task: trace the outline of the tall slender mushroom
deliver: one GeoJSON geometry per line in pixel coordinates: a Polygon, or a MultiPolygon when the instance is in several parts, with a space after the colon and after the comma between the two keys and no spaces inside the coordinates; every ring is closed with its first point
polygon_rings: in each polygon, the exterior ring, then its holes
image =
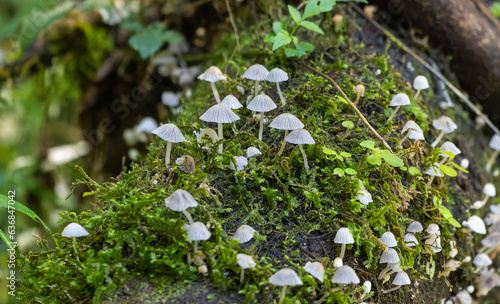
{"type": "Polygon", "coordinates": [[[430,187],[432,183],[434,178],[437,176],[437,177],[441,177],[443,176],[440,169],[440,165],[439,163],[435,163],[430,166],[430,167],[426,172],[426,174],[431,176],[427,184],[427,187],[430,187]]]}
{"type": "Polygon", "coordinates": [[[354,102],[355,107],[358,104],[360,97],[363,97],[365,92],[365,86],[363,84],[359,84],[354,87],[354,91],[356,92],[356,98],[354,102]]]}
{"type": "Polygon", "coordinates": [[[283,96],[279,85],[280,83],[288,80],[288,75],[286,72],[279,68],[273,68],[269,73],[266,78],[267,81],[276,83],[277,90],[281,101],[281,106],[284,107],[286,103],[283,96]]]}
{"type": "Polygon", "coordinates": [[[247,105],[247,109],[257,112],[260,112],[260,125],[258,139],[262,141],[263,129],[263,122],[264,112],[267,112],[272,110],[276,108],[277,107],[276,105],[269,96],[264,94],[260,94],[253,98],[251,102],[247,105]]]}
{"type": "Polygon", "coordinates": [[[186,210],[190,207],[197,207],[198,205],[195,199],[188,191],[181,189],[176,189],[170,196],[164,200],[165,202],[165,206],[170,209],[177,212],[181,212],[185,215],[188,220],[190,225],[194,223],[194,222],[190,214],[186,210]]]}
{"type": "MultiPolygon", "coordinates": [[[[448,141],[446,141],[441,145],[441,149],[442,151],[451,153],[455,156],[461,154],[461,150],[455,146],[452,142],[448,141]]],[[[450,157],[446,154],[444,153],[440,153],[443,158],[440,163],[440,165],[444,164],[447,160],[450,157]]]]}
{"type": "Polygon", "coordinates": [[[432,148],[436,147],[439,142],[443,137],[446,133],[450,133],[454,131],[457,127],[457,126],[449,117],[445,116],[441,116],[441,117],[433,121],[433,125],[436,129],[441,131],[439,135],[432,144],[432,148]]]}
{"type": "Polygon", "coordinates": [[[396,287],[386,290],[382,290],[383,293],[388,293],[396,290],[400,288],[404,285],[409,285],[411,282],[407,273],[403,271],[399,272],[398,272],[395,278],[392,283],[392,284],[396,286],[396,287]]]}
{"type": "Polygon", "coordinates": [[[495,133],[489,142],[489,147],[494,150],[493,154],[492,154],[487,163],[485,168],[487,172],[489,172],[495,160],[500,152],[500,136],[496,134],[495,133]]]}
{"type": "Polygon", "coordinates": [[[193,242],[194,240],[194,253],[195,255],[198,248],[198,241],[204,240],[208,240],[210,238],[211,234],[203,223],[199,222],[194,222],[194,223],[190,225],[187,231],[187,236],[189,240],[193,242]]]}
{"type": "Polygon", "coordinates": [[[402,106],[411,104],[409,97],[404,93],[397,93],[391,101],[389,106],[396,107],[388,118],[386,123],[392,120],[400,108],[402,106]]]}
{"type": "Polygon", "coordinates": [[[198,79],[207,81],[211,83],[211,88],[217,103],[221,103],[220,97],[217,90],[215,86],[215,82],[220,81],[226,81],[227,79],[222,73],[222,72],[219,68],[215,66],[212,66],[205,71],[205,72],[198,76],[198,79]]]}
{"type": "Polygon", "coordinates": [[[78,252],[76,246],[76,237],[80,237],[89,235],[88,231],[78,223],[69,223],[64,229],[61,235],[64,237],[71,237],[73,240],[73,246],[77,260],[79,261],[79,257],[78,252]]]}
{"type": "Polygon", "coordinates": [[[403,142],[411,135],[412,135],[412,131],[414,132],[421,133],[423,138],[423,132],[418,124],[412,120],[410,120],[406,122],[402,129],[401,134],[403,134],[406,132],[407,132],[405,136],[403,137],[399,143],[399,146],[402,146],[403,142]]]}
{"type": "Polygon", "coordinates": [[[293,144],[297,144],[298,145],[303,157],[304,165],[305,169],[309,169],[309,166],[307,160],[307,156],[302,146],[304,144],[315,144],[314,140],[308,131],[304,129],[297,129],[293,131],[289,134],[289,135],[285,137],[285,140],[293,144]]]}
{"type": "Polygon", "coordinates": [[[414,79],[413,86],[415,90],[416,88],[417,92],[415,95],[414,99],[417,100],[421,91],[422,90],[427,89],[429,88],[429,84],[426,77],[421,75],[419,75],[414,79]]]}
{"type": "Polygon", "coordinates": [[[269,283],[278,286],[282,286],[280,298],[278,303],[282,302],[286,295],[287,287],[290,286],[303,285],[302,281],[295,271],[289,268],[283,268],[272,275],[269,279],[269,283]]]}
{"type": "Polygon", "coordinates": [[[252,96],[257,96],[259,93],[259,81],[263,81],[266,80],[267,76],[268,76],[269,72],[263,65],[258,64],[254,64],[245,71],[242,77],[248,79],[253,80],[255,81],[254,88],[254,95],[252,96]]]}
{"type": "MultiPolygon", "coordinates": [[[[239,119],[238,115],[237,115],[229,108],[223,104],[216,104],[208,109],[200,118],[202,121],[218,123],[218,137],[219,141],[223,139],[223,128],[222,123],[231,123],[239,119]]],[[[222,154],[223,150],[223,145],[221,142],[219,145],[218,153],[222,154]]]]}
{"type": "Polygon", "coordinates": [[[270,127],[276,129],[285,130],[285,135],[280,149],[277,155],[278,156],[280,156],[284,150],[286,143],[285,137],[286,138],[287,137],[289,129],[291,131],[298,129],[300,129],[304,127],[304,125],[297,117],[292,114],[288,113],[285,113],[278,116],[270,123],[270,127]]]}
{"type": "Polygon", "coordinates": [[[163,139],[163,140],[167,141],[167,147],[165,159],[166,167],[168,168],[170,164],[170,160],[171,148],[172,143],[176,143],[186,141],[186,140],[179,128],[175,125],[170,123],[169,124],[165,124],[152,131],[151,133],[156,135],[163,139]]]}
{"type": "Polygon", "coordinates": [[[244,279],[244,270],[250,268],[254,267],[256,264],[252,256],[239,253],[241,254],[237,254],[237,261],[238,265],[242,268],[240,275],[240,283],[243,283],[244,279]]]}
{"type": "Polygon", "coordinates": [[[345,252],[346,244],[352,244],[354,243],[354,239],[352,234],[349,228],[343,227],[337,231],[334,239],[334,243],[339,244],[341,244],[341,251],[339,257],[342,260],[344,256],[345,252]]]}

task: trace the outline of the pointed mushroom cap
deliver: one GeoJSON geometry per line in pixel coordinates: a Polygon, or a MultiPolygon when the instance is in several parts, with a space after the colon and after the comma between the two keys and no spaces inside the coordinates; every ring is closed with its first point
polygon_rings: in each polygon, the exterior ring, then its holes
{"type": "Polygon", "coordinates": [[[422,131],[418,124],[414,121],[412,120],[410,120],[406,122],[401,132],[401,133],[405,133],[407,130],[411,130],[416,131],[422,133],[422,131]]]}
{"type": "Polygon", "coordinates": [[[492,183],[488,183],[484,185],[483,190],[483,194],[487,196],[492,197],[496,196],[496,191],[495,187],[492,183]]]}
{"type": "Polygon", "coordinates": [[[294,144],[315,144],[314,140],[308,131],[304,129],[295,129],[286,136],[285,139],[288,142],[294,144]]]}
{"type": "MultiPolygon", "coordinates": [[[[448,141],[445,141],[441,146],[441,150],[444,151],[452,153],[454,155],[456,155],[461,154],[461,150],[456,147],[452,142],[448,141]]],[[[441,152],[441,156],[445,156],[447,157],[449,156],[441,152]]]]}
{"type": "Polygon", "coordinates": [[[441,116],[441,117],[435,120],[433,120],[433,126],[438,130],[444,131],[446,133],[450,133],[454,131],[457,127],[457,126],[449,117],[445,116],[441,116]]]}
{"type": "Polygon", "coordinates": [[[215,66],[212,66],[205,71],[205,72],[198,76],[199,81],[200,80],[204,80],[209,82],[226,81],[227,79],[219,68],[215,66]]]}
{"type": "Polygon", "coordinates": [[[484,221],[479,217],[475,215],[469,218],[466,223],[469,228],[476,233],[481,234],[486,234],[486,227],[484,221]]]}
{"type": "Polygon", "coordinates": [[[165,202],[165,206],[174,211],[180,212],[185,210],[189,208],[190,207],[194,207],[198,206],[198,204],[195,199],[188,191],[181,189],[176,189],[170,196],[164,200],[165,202]]]}
{"type": "Polygon", "coordinates": [[[323,264],[319,262],[307,262],[304,268],[305,271],[310,274],[321,282],[323,282],[325,270],[323,264]]]}
{"type": "Polygon", "coordinates": [[[255,147],[249,147],[246,152],[247,159],[248,158],[255,156],[262,155],[262,153],[255,147]]]}
{"type": "Polygon", "coordinates": [[[336,233],[336,235],[334,239],[334,243],[341,244],[353,244],[354,242],[353,236],[351,232],[348,228],[344,227],[341,227],[336,233]]]}
{"type": "Polygon", "coordinates": [[[408,232],[415,233],[423,231],[423,227],[420,222],[416,221],[414,221],[408,226],[407,231],[408,232]]]}
{"type": "Polygon", "coordinates": [[[174,92],[168,91],[164,91],[161,96],[162,104],[172,107],[177,107],[179,104],[179,97],[174,92]]]}
{"type": "Polygon", "coordinates": [[[431,165],[431,166],[426,172],[427,175],[441,177],[443,176],[440,169],[440,165],[439,163],[435,163],[431,165]]]}
{"type": "Polygon", "coordinates": [[[394,234],[391,232],[384,232],[381,237],[381,241],[389,247],[396,247],[397,245],[397,241],[395,238],[394,234]]]}
{"type": "Polygon", "coordinates": [[[148,116],[148,117],[143,118],[139,124],[135,127],[135,131],[138,132],[145,132],[150,133],[154,130],[158,128],[158,123],[152,118],[148,116]]]}
{"type": "Polygon", "coordinates": [[[239,102],[237,98],[230,94],[231,95],[227,95],[221,102],[223,104],[224,104],[231,109],[238,109],[243,107],[243,105],[239,102]]]}
{"type": "Polygon", "coordinates": [[[253,64],[255,65],[250,66],[244,73],[242,77],[248,79],[257,81],[261,81],[266,80],[267,76],[268,76],[269,72],[263,65],[257,64],[253,64]]]}
{"type": "Polygon", "coordinates": [[[480,253],[476,255],[473,260],[473,264],[476,266],[488,266],[492,264],[492,261],[488,255],[484,253],[480,253]]]}
{"type": "Polygon", "coordinates": [[[407,94],[403,93],[397,93],[393,98],[390,103],[390,106],[394,106],[392,107],[398,106],[402,106],[411,104],[410,100],[407,94]]]}
{"type": "Polygon", "coordinates": [[[415,140],[425,140],[425,138],[423,134],[423,132],[413,131],[415,130],[410,130],[410,134],[409,134],[408,138],[415,140]]]}
{"type": "Polygon", "coordinates": [[[392,283],[392,284],[397,286],[408,285],[412,282],[411,281],[407,273],[403,271],[402,272],[398,272],[395,278],[392,283]]]}
{"type": "Polygon", "coordinates": [[[414,79],[413,85],[414,89],[419,90],[423,90],[429,88],[429,84],[427,79],[425,76],[419,75],[414,79]]]}
{"type": "Polygon", "coordinates": [[[196,241],[207,240],[210,238],[211,234],[203,223],[199,222],[195,222],[189,226],[187,233],[187,236],[190,241],[196,241]]]}
{"type": "Polygon", "coordinates": [[[230,108],[225,105],[221,103],[213,106],[208,109],[200,118],[200,120],[208,122],[225,123],[230,123],[235,121],[239,119],[238,115],[235,114],[230,108]]]}
{"type": "Polygon", "coordinates": [[[426,230],[427,233],[430,234],[440,235],[440,229],[438,225],[433,223],[432,223],[430,224],[429,224],[426,230]]]}
{"type": "Polygon", "coordinates": [[[489,143],[489,147],[494,150],[500,150],[500,136],[499,136],[496,134],[494,134],[490,140],[489,143]]]}
{"type": "Polygon", "coordinates": [[[359,284],[360,282],[359,278],[351,267],[347,265],[338,268],[335,273],[331,281],[333,283],[342,284],[346,285],[349,284],[359,284]]]}
{"type": "Polygon", "coordinates": [[[388,250],[387,252],[383,252],[380,261],[380,263],[396,263],[400,261],[398,254],[396,250],[392,248],[388,248],[388,250]]]}
{"type": "Polygon", "coordinates": [[[288,113],[283,113],[285,114],[281,114],[275,118],[273,120],[269,125],[271,128],[285,130],[293,130],[300,129],[304,127],[304,125],[297,117],[292,114],[288,113]]]}
{"type": "Polygon", "coordinates": [[[268,74],[266,78],[267,81],[272,82],[280,82],[287,81],[288,79],[288,75],[286,72],[279,68],[273,68],[268,74]]]}
{"type": "Polygon", "coordinates": [[[412,247],[419,244],[419,243],[416,237],[413,233],[407,233],[406,235],[405,233],[404,239],[406,246],[411,247],[412,247]]]}
{"type": "Polygon", "coordinates": [[[162,125],[161,126],[151,132],[151,133],[156,135],[166,141],[175,143],[182,142],[186,140],[179,128],[175,125],[170,123],[162,125]]]}
{"type": "Polygon", "coordinates": [[[495,233],[491,233],[485,238],[481,240],[481,244],[486,247],[492,247],[499,246],[500,244],[500,233],[496,232],[495,233]]]}
{"type": "Polygon", "coordinates": [[[357,191],[357,195],[356,198],[360,203],[364,205],[368,205],[371,202],[373,202],[372,196],[367,190],[361,189],[357,191]]]}
{"type": "Polygon", "coordinates": [[[268,95],[261,93],[252,99],[252,101],[247,105],[247,109],[257,112],[267,112],[272,110],[276,108],[277,107],[276,105],[268,95]]]}
{"type": "Polygon", "coordinates": [[[255,234],[256,230],[250,226],[246,225],[241,225],[236,231],[232,238],[234,240],[238,240],[240,244],[245,243],[249,241],[254,237],[254,232],[255,234]]]}
{"type": "Polygon", "coordinates": [[[71,223],[66,226],[61,234],[64,237],[80,237],[89,235],[88,231],[78,223],[71,223]]]}
{"type": "Polygon", "coordinates": [[[240,267],[244,269],[246,269],[254,267],[256,264],[252,256],[245,254],[240,254],[242,253],[238,254],[237,255],[237,262],[240,267]]]}
{"type": "Polygon", "coordinates": [[[289,268],[284,268],[278,271],[269,278],[269,283],[270,283],[277,286],[291,286],[302,285],[303,283],[299,276],[298,275],[295,271],[289,268]]]}
{"type": "Polygon", "coordinates": [[[236,171],[244,170],[247,165],[248,165],[248,161],[246,157],[242,156],[233,156],[234,162],[231,162],[230,165],[230,169],[236,171]],[[236,163],[236,167],[235,165],[236,163]]]}

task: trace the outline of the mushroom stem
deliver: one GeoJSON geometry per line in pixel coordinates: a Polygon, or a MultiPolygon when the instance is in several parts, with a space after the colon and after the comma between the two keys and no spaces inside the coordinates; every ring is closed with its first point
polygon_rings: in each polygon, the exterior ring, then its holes
{"type": "Polygon", "coordinates": [[[285,148],[286,144],[286,139],[285,139],[289,132],[287,131],[289,130],[285,130],[285,134],[280,150],[278,152],[277,156],[280,156],[283,152],[285,148]]]}
{"type": "Polygon", "coordinates": [[[286,103],[282,94],[279,84],[279,82],[276,82],[276,85],[279,96],[281,101],[282,107],[284,107],[286,103]]]}
{"type": "Polygon", "coordinates": [[[262,111],[260,114],[260,125],[258,138],[261,142],[262,139],[263,131],[263,120],[264,114],[262,111]]]}
{"type": "Polygon", "coordinates": [[[167,140],[167,145],[166,154],[165,158],[166,168],[168,168],[170,164],[170,159],[171,149],[172,143],[168,141],[167,140]]]}
{"type": "Polygon", "coordinates": [[[408,140],[408,138],[410,134],[411,130],[408,130],[406,134],[401,140],[399,143],[399,145],[401,148],[403,143],[407,138],[408,140]]]}
{"type": "MultiPolygon", "coordinates": [[[[223,138],[223,128],[222,123],[218,123],[218,138],[220,142],[223,138]]],[[[221,154],[223,153],[223,145],[224,144],[220,143],[218,149],[218,153],[221,154]]]]}
{"type": "Polygon", "coordinates": [[[241,269],[240,278],[240,283],[243,283],[244,279],[244,268],[241,269]]]}
{"type": "Polygon", "coordinates": [[[388,119],[387,118],[386,124],[393,119],[396,114],[400,108],[401,107],[400,105],[396,107],[391,114],[388,119]]]}
{"type": "Polygon", "coordinates": [[[353,102],[354,106],[357,106],[358,103],[361,95],[360,93],[357,93],[356,98],[357,99],[353,102]]]}
{"type": "Polygon", "coordinates": [[[435,176],[431,176],[427,184],[427,187],[430,188],[432,183],[435,176]]]}
{"type": "Polygon", "coordinates": [[[287,286],[286,285],[282,287],[282,289],[279,301],[278,303],[281,304],[284,299],[286,295],[287,290],[287,286]]]}
{"type": "Polygon", "coordinates": [[[78,252],[76,246],[76,237],[73,237],[73,246],[77,260],[78,261],[80,261],[79,258],[78,252]]]}
{"type": "Polygon", "coordinates": [[[401,288],[402,285],[398,285],[400,286],[397,286],[393,288],[386,290],[382,290],[382,293],[385,293],[383,294],[387,293],[397,290],[400,288],[401,288]]]}
{"type": "Polygon", "coordinates": [[[330,293],[328,292],[326,292],[320,299],[314,302],[314,304],[321,304],[325,299],[329,297],[330,293]]]}
{"type": "Polygon", "coordinates": [[[434,149],[443,137],[445,133],[446,132],[442,131],[441,132],[439,135],[432,144],[431,144],[434,149]]]}
{"type": "Polygon", "coordinates": [[[187,263],[190,264],[191,264],[192,259],[191,258],[191,254],[189,250],[187,253],[187,263]]]}
{"type": "Polygon", "coordinates": [[[446,157],[442,157],[444,158],[438,163],[441,165],[442,165],[450,158],[447,156],[446,157]]]}
{"type": "Polygon", "coordinates": [[[301,152],[303,157],[304,165],[305,169],[309,169],[307,158],[306,154],[301,144],[299,144],[299,149],[301,152]]]}
{"type": "Polygon", "coordinates": [[[387,265],[380,273],[378,277],[379,280],[383,278],[384,276],[391,268],[389,264],[387,264],[387,265]]]}
{"type": "Polygon", "coordinates": [[[495,150],[488,161],[485,168],[488,173],[490,171],[492,166],[500,151],[500,150],[495,150]]]}
{"type": "Polygon", "coordinates": [[[341,251],[339,257],[341,259],[343,259],[345,254],[346,244],[341,244],[341,251]]]}
{"type": "Polygon", "coordinates": [[[185,210],[182,211],[184,215],[185,215],[188,220],[190,225],[192,225],[194,222],[190,214],[185,210]]]}
{"type": "Polygon", "coordinates": [[[211,87],[215,98],[217,103],[221,103],[220,97],[217,90],[215,86],[215,83],[213,82],[211,82],[211,87]]]}
{"type": "Polygon", "coordinates": [[[414,99],[417,100],[420,94],[421,90],[420,89],[418,90],[417,91],[415,95],[414,99]]]}
{"type": "Polygon", "coordinates": [[[194,241],[194,252],[193,254],[194,256],[198,248],[198,241],[194,241]]]}
{"type": "Polygon", "coordinates": [[[255,98],[258,94],[259,88],[259,84],[257,80],[255,80],[254,90],[255,88],[254,94],[255,92],[254,96],[255,98]]]}

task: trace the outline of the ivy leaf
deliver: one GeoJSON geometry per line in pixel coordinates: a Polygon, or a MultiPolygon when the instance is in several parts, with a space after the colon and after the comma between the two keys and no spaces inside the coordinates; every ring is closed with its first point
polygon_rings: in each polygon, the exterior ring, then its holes
{"type": "Polygon", "coordinates": [[[348,158],[352,156],[350,153],[346,152],[341,152],[340,155],[344,157],[348,158]]]}
{"type": "Polygon", "coordinates": [[[294,7],[290,5],[288,5],[288,10],[290,14],[294,21],[298,24],[301,22],[301,16],[298,10],[294,7]]]}
{"type": "Polygon", "coordinates": [[[386,149],[381,151],[382,155],[382,156],[386,162],[390,165],[394,167],[400,167],[404,165],[404,162],[396,155],[390,152],[390,151],[386,149]]]}
{"type": "Polygon", "coordinates": [[[380,165],[381,163],[382,158],[380,156],[373,154],[367,157],[367,161],[369,164],[376,165],[380,165]]]}
{"type": "MultiPolygon", "coordinates": [[[[297,45],[297,49],[303,51],[307,52],[309,51],[313,51],[315,47],[310,43],[302,41],[295,45],[297,45]]],[[[294,38],[296,38],[295,36],[294,38]]]]}
{"type": "Polygon", "coordinates": [[[169,42],[173,42],[180,41],[182,38],[178,32],[170,30],[165,30],[165,24],[157,22],[152,24],[138,32],[130,37],[129,41],[130,46],[136,50],[140,55],[142,59],[146,59],[155,54],[161,47],[164,43],[169,42]]]}
{"type": "Polygon", "coordinates": [[[302,21],[299,25],[308,29],[312,31],[317,32],[323,35],[324,33],[322,29],[317,25],[314,23],[310,21],[302,21]]]}
{"type": "Polygon", "coordinates": [[[457,176],[457,172],[452,168],[448,166],[444,165],[441,165],[440,168],[443,173],[451,177],[453,177],[457,176]]]}
{"type": "Polygon", "coordinates": [[[448,220],[451,218],[453,218],[452,214],[449,210],[449,209],[440,204],[437,207],[439,211],[443,217],[444,218],[448,220]]]}
{"type": "Polygon", "coordinates": [[[273,51],[285,45],[289,45],[292,40],[292,38],[290,37],[288,32],[282,30],[281,32],[277,33],[272,49],[273,51]]]}

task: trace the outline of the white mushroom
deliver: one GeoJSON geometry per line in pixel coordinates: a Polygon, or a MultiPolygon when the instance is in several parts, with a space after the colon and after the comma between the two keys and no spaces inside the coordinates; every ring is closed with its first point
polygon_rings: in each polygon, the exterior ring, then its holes
{"type": "Polygon", "coordinates": [[[304,144],[315,144],[314,140],[308,131],[304,129],[297,129],[295,130],[294,130],[287,136],[285,138],[286,141],[298,145],[303,157],[304,165],[305,169],[309,169],[309,166],[307,160],[307,156],[302,146],[304,144]]]}
{"type": "Polygon", "coordinates": [[[186,140],[179,128],[175,125],[170,123],[169,124],[165,124],[152,131],[151,133],[156,135],[163,139],[163,140],[167,141],[167,147],[165,159],[167,169],[170,165],[170,161],[171,147],[172,143],[177,143],[182,142],[186,140]]]}
{"type": "Polygon", "coordinates": [[[310,274],[321,282],[323,282],[325,271],[323,264],[319,262],[307,262],[304,268],[305,271],[310,274]]]}
{"type": "Polygon", "coordinates": [[[165,206],[170,209],[177,212],[181,212],[185,215],[188,220],[190,225],[194,223],[194,222],[190,214],[186,210],[190,207],[197,207],[198,205],[195,199],[188,191],[181,189],[176,189],[170,196],[164,200],[165,202],[165,206]]]}
{"type": "Polygon", "coordinates": [[[280,298],[278,303],[281,303],[285,297],[288,286],[293,286],[302,285],[303,283],[302,281],[295,271],[289,268],[283,268],[277,272],[269,278],[269,283],[278,286],[282,286],[280,298]]]}
{"type": "Polygon", "coordinates": [[[481,200],[477,201],[470,207],[473,209],[479,209],[483,207],[487,202],[490,197],[495,197],[496,195],[496,190],[495,186],[491,183],[486,183],[483,187],[483,194],[486,196],[481,200]]]}
{"type": "Polygon", "coordinates": [[[76,237],[80,237],[89,235],[88,231],[82,226],[80,224],[76,223],[71,223],[66,226],[61,234],[61,236],[66,237],[71,237],[73,240],[73,247],[78,261],[79,261],[79,257],[78,252],[76,246],[76,237]]]}
{"type": "Polygon", "coordinates": [[[263,122],[264,112],[268,112],[276,108],[276,105],[269,96],[264,94],[260,94],[253,98],[251,102],[247,105],[247,109],[257,112],[260,112],[260,120],[259,118],[260,124],[258,140],[262,140],[263,130],[263,122]]]}
{"type": "Polygon", "coordinates": [[[286,143],[285,137],[286,138],[288,134],[289,129],[291,131],[298,129],[300,129],[304,127],[304,125],[297,117],[292,114],[288,113],[285,113],[278,116],[270,123],[270,127],[275,129],[284,130],[285,130],[285,135],[283,140],[282,145],[277,155],[278,156],[280,156],[284,150],[286,143]]]}
{"type": "MultiPolygon", "coordinates": [[[[239,119],[238,115],[237,115],[229,108],[223,104],[216,104],[208,109],[200,118],[202,120],[208,122],[213,122],[218,123],[218,137],[219,141],[223,139],[223,123],[231,123],[239,119]]],[[[218,153],[222,154],[223,150],[223,145],[221,142],[219,145],[218,153]]]]}
{"type": "Polygon", "coordinates": [[[237,98],[230,94],[231,95],[228,95],[223,99],[221,103],[224,104],[231,109],[238,109],[243,107],[243,105],[239,102],[237,98]]]}
{"type": "Polygon", "coordinates": [[[277,90],[280,98],[282,107],[285,106],[285,101],[282,94],[279,84],[281,82],[287,81],[288,79],[288,75],[286,72],[279,68],[273,68],[269,73],[266,78],[267,81],[276,83],[277,90]]]}
{"type": "Polygon", "coordinates": [[[386,290],[382,290],[383,293],[388,293],[394,291],[398,289],[402,286],[404,285],[408,285],[412,282],[411,281],[407,273],[403,271],[399,272],[398,272],[395,278],[392,283],[394,285],[396,285],[396,287],[386,290]]]}
{"type": "MultiPolygon", "coordinates": [[[[451,153],[455,156],[459,154],[461,154],[461,150],[455,146],[456,145],[449,141],[445,141],[441,146],[441,149],[442,151],[451,153]]],[[[449,157],[447,154],[443,153],[439,154],[443,157],[442,162],[441,160],[440,164],[444,164],[449,157]]]]}
{"type": "Polygon", "coordinates": [[[268,76],[269,72],[265,67],[259,64],[254,64],[245,71],[242,77],[248,79],[253,80],[255,81],[255,85],[254,96],[257,96],[259,93],[259,81],[263,81],[266,80],[267,76],[268,76]]]}
{"type": "Polygon", "coordinates": [[[414,79],[413,86],[415,90],[416,88],[417,92],[414,98],[416,101],[421,91],[422,90],[427,89],[429,88],[429,84],[426,77],[421,75],[419,75],[414,79]]]}
{"type": "Polygon", "coordinates": [[[371,202],[373,202],[372,196],[368,191],[363,189],[359,189],[356,194],[356,198],[360,203],[364,205],[367,205],[371,202]]]}
{"type": "Polygon", "coordinates": [[[401,140],[399,143],[399,146],[402,146],[403,142],[412,135],[413,139],[423,139],[423,132],[417,123],[412,120],[410,120],[405,123],[402,130],[400,134],[404,134],[406,131],[406,134],[401,140]],[[417,138],[414,137],[419,137],[417,138]]]}
{"type": "Polygon", "coordinates": [[[387,120],[387,122],[392,120],[400,108],[402,106],[411,104],[409,97],[404,93],[399,93],[395,95],[395,96],[391,101],[389,106],[396,107],[391,114],[387,120]]]}
{"type": "Polygon", "coordinates": [[[393,233],[391,232],[384,232],[381,237],[381,241],[389,247],[389,248],[398,246],[397,245],[397,241],[393,233]]]}
{"type": "Polygon", "coordinates": [[[236,231],[232,238],[234,240],[238,240],[240,244],[245,243],[249,241],[254,237],[254,233],[256,233],[256,230],[250,226],[246,225],[241,225],[236,231]]]}
{"type": "Polygon", "coordinates": [[[332,278],[331,282],[334,283],[345,285],[352,284],[359,284],[360,282],[359,278],[351,267],[347,265],[338,268],[332,278]]]}
{"type": "Polygon", "coordinates": [[[457,127],[457,126],[449,117],[445,116],[441,116],[441,117],[433,121],[433,125],[435,129],[441,131],[439,135],[432,144],[432,148],[436,147],[439,142],[443,137],[446,133],[450,133],[454,131],[457,127]]]}
{"type": "Polygon", "coordinates": [[[486,234],[486,227],[484,221],[479,217],[475,215],[473,216],[471,216],[467,221],[463,222],[463,225],[470,228],[473,232],[480,234],[486,234]]]}
{"type": "Polygon", "coordinates": [[[246,157],[249,158],[253,157],[254,156],[262,155],[262,153],[255,147],[249,147],[246,152],[246,157]]]}
{"type": "Polygon", "coordinates": [[[339,256],[340,260],[342,260],[344,256],[345,252],[346,244],[352,244],[354,243],[354,239],[352,234],[349,228],[343,227],[336,232],[336,235],[334,239],[334,243],[339,244],[341,244],[341,251],[339,256]]]}
{"type": "Polygon", "coordinates": [[[215,86],[215,82],[220,81],[226,81],[227,79],[222,73],[222,72],[219,68],[215,66],[211,66],[211,67],[207,69],[204,73],[198,76],[198,79],[207,81],[211,83],[211,87],[215,98],[217,103],[221,103],[220,97],[215,86]]]}
{"type": "Polygon", "coordinates": [[[488,173],[490,171],[492,166],[500,151],[500,136],[496,134],[494,134],[489,143],[489,147],[494,150],[493,154],[492,154],[487,163],[485,168],[488,173]]]}
{"type": "Polygon", "coordinates": [[[239,253],[241,254],[237,254],[237,262],[238,264],[242,269],[241,268],[240,279],[241,284],[244,280],[244,270],[250,268],[254,267],[256,264],[252,256],[239,253]]]}

